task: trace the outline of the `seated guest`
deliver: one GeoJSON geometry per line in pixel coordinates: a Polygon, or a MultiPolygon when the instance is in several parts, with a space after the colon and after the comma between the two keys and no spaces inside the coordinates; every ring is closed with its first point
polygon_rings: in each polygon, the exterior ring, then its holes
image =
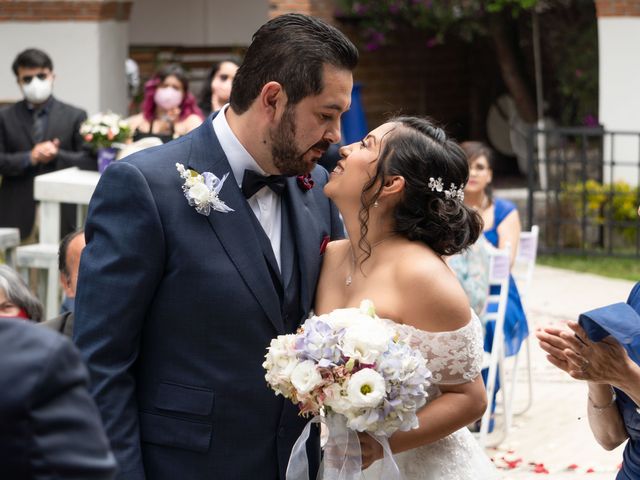
{"type": "Polygon", "coordinates": [[[484,237],[480,236],[475,243],[466,250],[447,259],[447,262],[454,271],[468,298],[470,305],[482,321],[482,319],[489,292],[489,249],[492,248],[484,237]]]}
{"type": "MultiPolygon", "coordinates": [[[[509,243],[511,250],[511,265],[515,262],[521,230],[521,224],[517,208],[513,203],[505,199],[493,197],[491,185],[493,178],[492,162],[493,152],[485,145],[480,142],[465,142],[460,145],[466,153],[469,164],[469,180],[464,189],[464,203],[468,206],[474,208],[482,216],[484,223],[484,236],[494,247],[502,249],[509,243]]],[[[510,275],[508,298],[504,324],[505,346],[505,356],[511,356],[517,354],[522,342],[528,335],[528,326],[526,317],[514,278],[510,275]]],[[[487,330],[485,338],[485,351],[490,351],[493,339],[493,325],[487,325],[487,330]]]]}
{"type": "Polygon", "coordinates": [[[88,375],[76,349],[69,340],[58,334],[12,318],[0,318],[0,428],[0,475],[3,479],[26,480],[34,479],[107,480],[114,478],[116,464],[103,429],[99,413],[88,391],[88,375]]]}
{"type": "Polygon", "coordinates": [[[129,117],[128,121],[132,129],[134,142],[147,137],[158,137],[165,143],[185,134],[202,124],[203,116],[194,97],[189,91],[189,83],[185,72],[179,65],[171,64],[164,67],[158,72],[146,83],[142,108],[142,113],[129,117]]]}
{"type": "MultiPolygon", "coordinates": [[[[0,110],[0,175],[2,179],[0,186],[0,227],[18,227],[23,241],[33,235],[36,206],[33,193],[35,176],[74,166],[85,169],[97,169],[96,158],[83,148],[85,142],[80,134],[80,126],[87,117],[85,111],[59,101],[53,94],[55,76],[51,59],[45,52],[37,49],[29,49],[20,53],[13,62],[12,68],[25,99],[0,110]]],[[[65,234],[75,229],[76,215],[75,206],[63,204],[61,211],[61,233],[65,234]]]]}
{"type": "Polygon", "coordinates": [[[85,246],[84,230],[79,230],[64,237],[60,243],[58,255],[60,278],[60,282],[63,288],[65,295],[65,299],[62,313],[58,316],[43,322],[42,325],[55,330],[70,338],[72,337],[73,325],[73,315],[78,273],[81,254],[85,246]]]}
{"type": "Polygon", "coordinates": [[[11,268],[6,265],[0,265],[0,317],[7,317],[20,318],[36,322],[40,322],[43,316],[43,308],[42,304],[35,295],[31,292],[26,284],[18,274],[11,268]]]}
{"type": "Polygon", "coordinates": [[[200,107],[205,116],[218,111],[229,101],[232,87],[232,83],[239,66],[234,60],[222,60],[224,61],[214,63],[208,75],[200,95],[199,107],[200,107]]]}

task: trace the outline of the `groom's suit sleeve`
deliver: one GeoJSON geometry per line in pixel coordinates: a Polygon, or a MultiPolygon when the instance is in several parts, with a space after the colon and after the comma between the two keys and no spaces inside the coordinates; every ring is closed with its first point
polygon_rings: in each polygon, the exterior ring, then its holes
{"type": "Polygon", "coordinates": [[[119,477],[129,480],[145,478],[141,455],[135,378],[131,371],[139,353],[142,328],[164,269],[164,236],[157,207],[146,179],[137,167],[123,161],[112,165],[104,172],[91,201],[85,232],[87,243],[82,255],[76,300],[74,338],[90,371],[92,393],[100,410],[111,445],[119,465],[119,477]]]}

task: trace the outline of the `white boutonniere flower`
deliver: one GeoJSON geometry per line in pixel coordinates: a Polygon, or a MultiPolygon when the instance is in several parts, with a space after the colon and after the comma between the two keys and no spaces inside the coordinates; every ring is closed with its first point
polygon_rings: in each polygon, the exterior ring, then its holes
{"type": "Polygon", "coordinates": [[[221,180],[211,172],[203,172],[202,174],[190,169],[185,169],[184,165],[176,162],[176,167],[181,177],[184,181],[182,188],[190,206],[194,206],[197,212],[203,215],[208,216],[211,210],[227,213],[235,210],[226,205],[219,197],[219,193],[229,173],[225,174],[221,180]]]}

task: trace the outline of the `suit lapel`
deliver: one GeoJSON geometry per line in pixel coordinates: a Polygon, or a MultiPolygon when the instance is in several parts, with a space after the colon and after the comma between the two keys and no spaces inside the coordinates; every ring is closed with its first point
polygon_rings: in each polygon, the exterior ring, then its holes
{"type": "Polygon", "coordinates": [[[19,119],[19,123],[20,127],[25,131],[26,136],[30,141],[32,146],[35,145],[33,141],[32,130],[33,119],[32,114],[29,110],[25,101],[24,100],[20,102],[19,108],[15,108],[19,119]]]}
{"type": "Polygon", "coordinates": [[[210,117],[193,133],[193,148],[189,158],[188,167],[200,173],[208,170],[221,179],[227,172],[229,175],[219,194],[220,198],[235,211],[227,213],[212,211],[207,219],[232,262],[278,332],[284,334],[284,325],[281,314],[279,297],[274,286],[258,239],[243,195],[237,184],[225,155],[215,135],[210,117]]]}
{"type": "Polygon", "coordinates": [[[55,98],[51,98],[51,102],[48,107],[49,109],[47,117],[46,127],[44,133],[44,139],[49,139],[53,138],[52,132],[53,128],[61,123],[65,125],[64,116],[62,110],[62,106],[55,98]]]}
{"type": "Polygon", "coordinates": [[[315,292],[316,280],[318,276],[320,264],[319,243],[318,239],[321,238],[321,233],[318,229],[317,223],[313,221],[314,213],[309,206],[313,199],[313,194],[309,191],[304,192],[298,187],[296,177],[287,178],[287,194],[285,198],[291,217],[290,227],[293,232],[297,248],[300,270],[300,284],[302,305],[305,312],[309,311],[315,292]]]}

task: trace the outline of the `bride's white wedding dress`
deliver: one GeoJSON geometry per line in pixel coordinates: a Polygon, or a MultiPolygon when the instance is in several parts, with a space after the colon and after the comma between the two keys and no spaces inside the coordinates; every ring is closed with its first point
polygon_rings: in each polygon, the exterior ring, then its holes
{"type": "MultiPolygon", "coordinates": [[[[467,325],[455,331],[433,333],[417,329],[408,325],[393,323],[397,331],[411,346],[421,351],[433,376],[432,383],[428,390],[427,404],[442,394],[438,385],[462,384],[475,379],[480,373],[483,352],[482,327],[476,315],[472,313],[473,318],[467,325]]],[[[430,444],[394,455],[395,460],[405,480],[486,480],[499,478],[498,472],[470,432],[467,428],[463,428],[446,437],[430,444]]],[[[377,461],[364,471],[364,477],[368,480],[380,480],[381,461],[377,461]]]]}

